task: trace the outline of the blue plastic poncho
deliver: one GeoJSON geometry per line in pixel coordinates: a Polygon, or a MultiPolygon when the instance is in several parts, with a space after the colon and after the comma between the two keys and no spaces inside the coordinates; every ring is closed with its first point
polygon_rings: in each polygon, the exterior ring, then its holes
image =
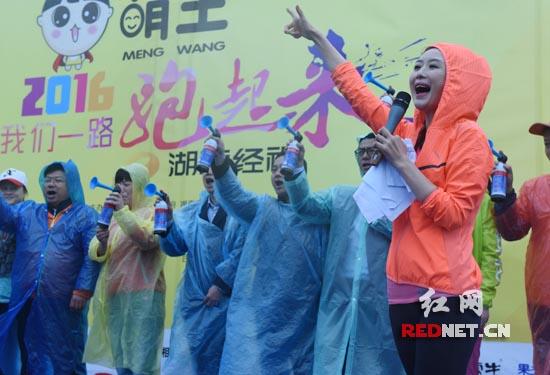
{"type": "Polygon", "coordinates": [[[323,224],[330,224],[330,229],[327,253],[323,274],[323,282],[315,343],[315,357],[314,374],[388,375],[405,374],[394,343],[389,317],[386,283],[386,262],[391,236],[391,223],[384,219],[369,225],[359,210],[353,198],[356,188],[349,186],[337,186],[325,191],[312,194],[307,183],[306,174],[302,173],[294,181],[284,181],[293,207],[302,219],[310,223],[323,224]],[[342,371],[345,362],[345,372],[342,371]]]}
{"type": "Polygon", "coordinates": [[[220,375],[235,374],[267,374],[311,374],[313,367],[313,351],[316,320],[320,293],[323,258],[326,242],[326,227],[304,223],[294,212],[290,205],[268,196],[259,196],[243,190],[232,170],[228,170],[223,176],[216,176],[216,192],[223,207],[231,214],[250,226],[241,255],[227,317],[226,337],[220,370],[220,375]]]}
{"type": "MultiPolygon", "coordinates": [[[[0,353],[4,353],[6,337],[19,312],[28,300],[32,298],[32,305],[27,321],[25,336],[25,342],[29,357],[29,373],[38,375],[77,374],[86,374],[85,366],[82,362],[87,326],[86,308],[81,311],[73,311],[68,307],[74,290],[93,291],[99,270],[99,265],[88,258],[88,246],[91,239],[95,234],[97,213],[90,207],[85,205],[78,169],[72,161],[62,164],[65,171],[68,191],[73,204],[55,225],[48,229],[48,218],[47,205],[29,201],[13,206],[9,205],[0,197],[0,230],[16,232],[16,254],[13,267],[12,280],[12,293],[9,311],[0,317],[0,353]]],[[[40,174],[40,187],[44,187],[43,169],[40,174]]]]}
{"type": "MultiPolygon", "coordinates": [[[[11,276],[13,260],[15,255],[15,233],[7,233],[0,231],[0,302],[4,305],[8,305],[11,293],[11,276]]],[[[16,325],[12,325],[11,333],[8,336],[5,347],[6,351],[0,354],[0,374],[7,375],[19,375],[21,370],[20,367],[20,357],[16,325]]]]}
{"type": "Polygon", "coordinates": [[[166,285],[163,271],[165,255],[160,251],[158,237],[153,234],[154,199],[144,196],[144,188],[149,181],[149,172],[145,166],[134,163],[120,168],[129,173],[132,183],[132,197],[131,208],[127,205],[114,212],[109,228],[109,237],[105,254],[98,256],[99,242],[96,237],[92,240],[89,250],[90,258],[104,265],[101,272],[92,304],[94,317],[84,356],[86,362],[113,368],[129,370],[136,374],[145,375],[159,374],[165,314],[165,297],[166,285]]]}
{"type": "Polygon", "coordinates": [[[183,277],[178,287],[171,333],[169,356],[163,373],[169,375],[206,375],[217,374],[225,337],[226,314],[229,298],[224,296],[217,306],[209,307],[202,301],[218,276],[228,285],[231,286],[234,269],[233,257],[230,257],[232,251],[237,250],[242,246],[246,234],[243,226],[228,216],[222,229],[200,216],[202,210],[208,199],[208,194],[203,193],[198,201],[193,202],[174,212],[174,222],[167,237],[161,240],[161,249],[171,256],[181,256],[187,253],[187,262],[183,277]]]}

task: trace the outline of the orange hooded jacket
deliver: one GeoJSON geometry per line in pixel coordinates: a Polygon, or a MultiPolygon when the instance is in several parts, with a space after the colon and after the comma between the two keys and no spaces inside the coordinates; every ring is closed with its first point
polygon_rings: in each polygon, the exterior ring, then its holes
{"type": "MultiPolygon", "coordinates": [[[[486,136],[476,122],[488,94],[491,82],[491,71],[485,59],[460,46],[440,43],[429,47],[438,49],[443,55],[446,66],[445,82],[441,98],[431,124],[427,130],[424,144],[417,157],[416,166],[438,188],[422,202],[416,201],[394,221],[392,239],[387,262],[387,276],[394,282],[415,285],[457,295],[471,289],[481,289],[481,273],[472,254],[472,234],[476,216],[486,189],[493,162],[486,136]]],[[[390,110],[366,86],[352,63],[346,62],[336,68],[332,76],[335,84],[357,113],[374,131],[379,131],[385,124],[390,110]]],[[[395,129],[395,134],[412,140],[414,144],[424,124],[424,114],[416,109],[413,122],[402,120],[395,129]]]]}

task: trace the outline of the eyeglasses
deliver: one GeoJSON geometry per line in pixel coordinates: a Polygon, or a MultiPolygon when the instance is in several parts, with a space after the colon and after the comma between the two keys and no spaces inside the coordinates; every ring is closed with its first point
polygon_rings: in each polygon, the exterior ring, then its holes
{"type": "Polygon", "coordinates": [[[56,184],[56,185],[65,183],[66,181],[64,178],[60,177],[56,177],[50,178],[52,177],[47,177],[44,179],[44,183],[47,184],[52,184],[50,183],[56,184]]]}
{"type": "Polygon", "coordinates": [[[369,147],[367,148],[358,148],[354,151],[356,158],[362,157],[364,153],[365,154],[366,153],[367,158],[371,158],[379,152],[377,148],[373,147],[369,147]]]}

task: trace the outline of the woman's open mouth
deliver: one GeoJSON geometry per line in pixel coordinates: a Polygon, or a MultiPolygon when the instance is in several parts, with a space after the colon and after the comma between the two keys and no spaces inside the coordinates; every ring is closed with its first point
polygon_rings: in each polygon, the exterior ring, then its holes
{"type": "Polygon", "coordinates": [[[415,90],[415,96],[418,98],[422,98],[427,96],[431,90],[431,88],[429,85],[422,83],[418,83],[420,84],[415,84],[414,88],[415,90]]]}

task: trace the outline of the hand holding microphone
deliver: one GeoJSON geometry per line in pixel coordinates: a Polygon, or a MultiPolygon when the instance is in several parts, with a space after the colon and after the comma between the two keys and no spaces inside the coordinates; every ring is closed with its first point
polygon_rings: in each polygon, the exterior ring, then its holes
{"type": "Polygon", "coordinates": [[[383,154],[387,155],[392,163],[393,164],[396,160],[395,156],[404,154],[406,158],[407,153],[405,146],[399,137],[392,137],[392,134],[404,115],[410,103],[411,97],[408,93],[401,91],[397,95],[390,109],[389,115],[385,126],[376,136],[377,145],[376,145],[379,151],[373,156],[373,165],[377,165],[381,161],[383,154]],[[399,138],[399,144],[392,140],[394,138],[399,138]],[[394,157],[389,157],[391,155],[394,157]]]}

